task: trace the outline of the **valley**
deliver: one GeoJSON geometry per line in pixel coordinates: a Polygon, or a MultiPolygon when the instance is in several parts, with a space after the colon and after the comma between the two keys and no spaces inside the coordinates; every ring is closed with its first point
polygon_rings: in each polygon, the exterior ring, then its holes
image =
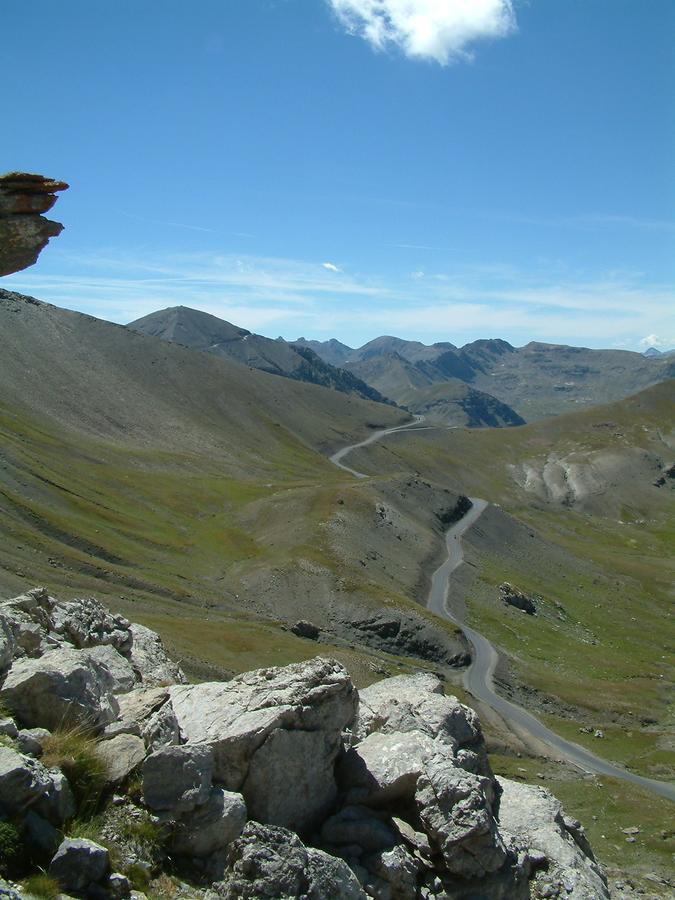
{"type": "MultiPolygon", "coordinates": [[[[159,631],[191,678],[225,678],[251,667],[292,663],[328,653],[344,663],[360,687],[389,675],[424,669],[444,674],[449,688],[481,709],[489,745],[507,775],[535,765],[581,809],[585,797],[574,794],[569,766],[558,761],[567,740],[609,763],[601,782],[613,785],[611,763],[635,773],[638,785],[616,787],[612,822],[625,822],[628,798],[640,795],[639,779],[672,779],[672,720],[666,692],[672,679],[672,632],[664,615],[670,601],[673,481],[668,474],[672,449],[672,381],[614,404],[514,428],[453,428],[393,407],[266,372],[3,291],[0,306],[6,351],[2,359],[0,498],[2,541],[0,587],[9,596],[39,582],[58,594],[96,596],[113,608],[159,631]],[[444,534],[467,494],[490,502],[462,539],[465,562],[453,569],[446,622],[425,608],[432,575],[443,562],[444,534]],[[499,655],[492,677],[502,708],[466,672],[474,631],[484,635],[499,655]],[[510,717],[509,699],[564,739],[555,753],[510,717]],[[502,603],[496,588],[507,581],[537,600],[535,617],[502,603]]],[[[663,847],[650,841],[637,866],[659,867],[663,847]]]]}

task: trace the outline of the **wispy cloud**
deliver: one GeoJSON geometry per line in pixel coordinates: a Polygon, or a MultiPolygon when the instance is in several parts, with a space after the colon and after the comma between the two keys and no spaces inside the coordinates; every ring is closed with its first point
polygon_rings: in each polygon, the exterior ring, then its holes
{"type": "Polygon", "coordinates": [[[43,272],[43,266],[2,279],[2,286],[117,322],[127,322],[166,306],[183,305],[199,308],[250,329],[293,337],[300,333],[318,337],[337,337],[354,346],[383,333],[399,333],[401,337],[458,342],[496,335],[520,344],[533,340],[600,346],[640,347],[673,345],[666,336],[672,334],[675,293],[672,286],[650,283],[639,273],[617,271],[590,276],[556,269],[554,276],[547,264],[527,272],[507,263],[456,265],[448,271],[418,270],[399,277],[345,273],[334,263],[241,255],[222,255],[200,252],[167,255],[144,252],[134,256],[109,249],[90,256],[65,255],[55,248],[49,260],[58,266],[58,274],[43,272]]]}
{"type": "Polygon", "coordinates": [[[516,20],[511,0],[328,0],[342,25],[351,33],[361,36],[376,50],[383,50],[390,46],[398,48],[409,58],[431,60],[443,65],[460,60],[473,58],[468,46],[477,40],[506,37],[516,29],[516,20]]]}

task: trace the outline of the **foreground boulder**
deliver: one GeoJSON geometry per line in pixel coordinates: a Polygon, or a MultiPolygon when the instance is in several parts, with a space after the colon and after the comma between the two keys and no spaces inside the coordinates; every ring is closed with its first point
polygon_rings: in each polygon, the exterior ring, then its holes
{"type": "Polygon", "coordinates": [[[58,648],[37,659],[26,658],[15,661],[0,691],[0,700],[28,727],[44,727],[51,729],[64,725],[83,724],[99,729],[117,717],[118,706],[113,693],[113,680],[108,669],[84,651],[58,648]]]}
{"type": "Polygon", "coordinates": [[[227,789],[243,793],[250,816],[268,824],[281,825],[301,831],[314,827],[326,816],[337,794],[333,767],[341,746],[341,733],[354,719],[359,698],[346,670],[337,661],[320,658],[282,668],[263,669],[243,674],[226,683],[211,683],[171,687],[170,698],[183,741],[211,747],[214,758],[214,779],[227,789]]]}
{"type": "Polygon", "coordinates": [[[500,817],[500,827],[503,833],[512,837],[519,846],[536,850],[548,861],[546,870],[537,874],[536,880],[543,896],[561,896],[574,900],[595,900],[599,898],[609,897],[606,878],[594,858],[591,848],[579,823],[566,817],[559,801],[543,788],[499,778],[503,793],[500,817]]]}
{"type": "Polygon", "coordinates": [[[226,900],[277,900],[281,898],[305,898],[313,900],[366,900],[366,895],[346,863],[317,849],[305,847],[297,836],[286,829],[249,822],[238,840],[233,843],[228,854],[228,868],[223,880],[215,884],[207,896],[207,900],[222,898],[226,900]]]}
{"type": "Polygon", "coordinates": [[[64,891],[71,891],[79,894],[84,892],[105,879],[110,870],[109,854],[107,849],[92,841],[84,839],[66,839],[61,844],[49,866],[49,874],[55,878],[64,891]]]}

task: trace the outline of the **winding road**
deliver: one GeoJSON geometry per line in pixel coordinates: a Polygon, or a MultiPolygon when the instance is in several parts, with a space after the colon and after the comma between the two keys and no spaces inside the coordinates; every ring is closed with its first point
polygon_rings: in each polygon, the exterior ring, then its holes
{"type": "MultiPolygon", "coordinates": [[[[432,575],[427,607],[431,612],[452,622],[462,630],[472,649],[472,661],[463,678],[465,688],[473,696],[497,712],[516,732],[521,731],[552,749],[558,755],[586,772],[608,776],[630,782],[675,802],[675,784],[646,778],[609,763],[580,746],[564,739],[548,728],[528,711],[500,696],[495,691],[493,679],[499,654],[485,637],[453,616],[448,609],[447,602],[451,575],[464,560],[461,538],[489,505],[486,500],[471,498],[472,506],[462,519],[452,525],[446,533],[447,558],[432,575]]],[[[427,428],[432,426],[421,426],[424,417],[416,416],[413,421],[404,425],[376,431],[364,441],[342,448],[330,457],[331,462],[358,478],[369,477],[344,464],[343,459],[355,449],[374,443],[389,434],[417,427],[427,428]]]]}

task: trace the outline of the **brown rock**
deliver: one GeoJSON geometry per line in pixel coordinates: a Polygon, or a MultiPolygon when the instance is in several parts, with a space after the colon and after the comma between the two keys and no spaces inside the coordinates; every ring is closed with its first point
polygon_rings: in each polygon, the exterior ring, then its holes
{"type": "Polygon", "coordinates": [[[10,274],[33,265],[51,237],[59,235],[64,228],[61,224],[45,218],[41,213],[48,211],[56,202],[56,192],[68,189],[67,183],[34,174],[13,172],[0,176],[0,276],[10,274]]]}

